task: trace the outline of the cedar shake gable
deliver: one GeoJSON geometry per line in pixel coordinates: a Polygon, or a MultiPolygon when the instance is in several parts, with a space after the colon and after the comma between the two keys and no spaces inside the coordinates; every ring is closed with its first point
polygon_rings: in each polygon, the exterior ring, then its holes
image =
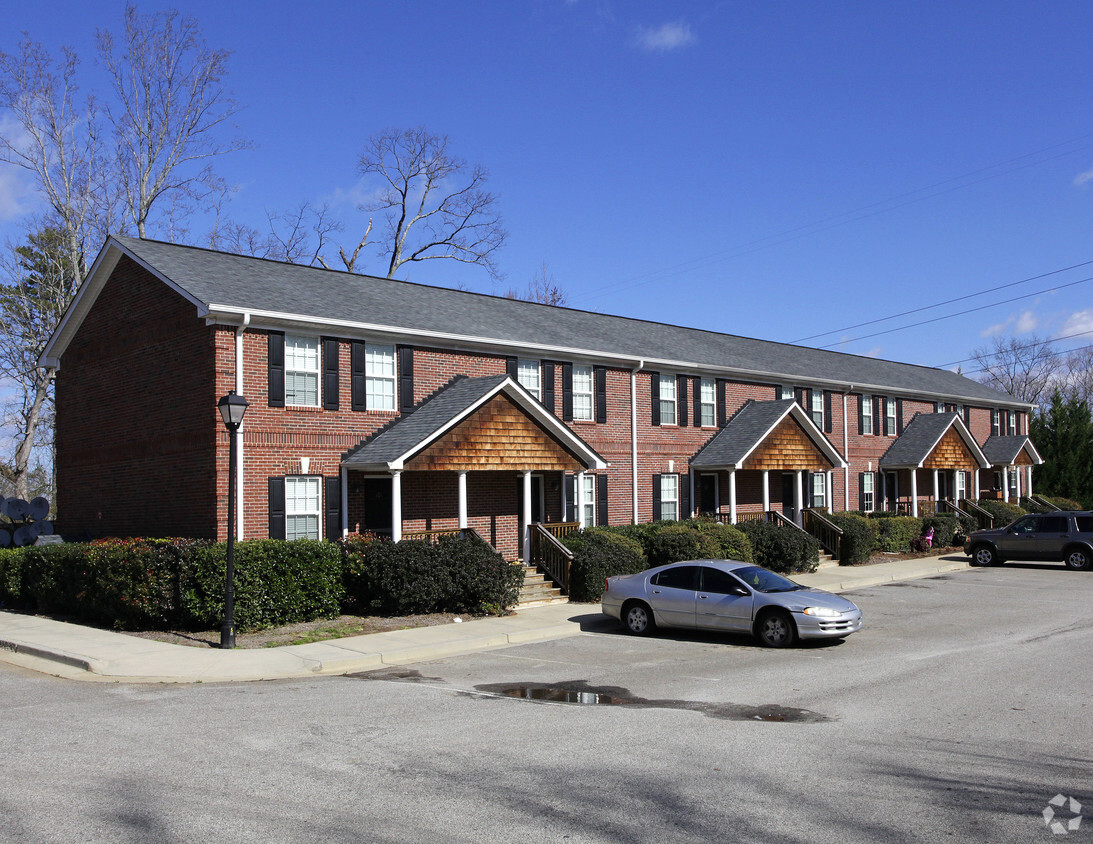
{"type": "Polygon", "coordinates": [[[1044,462],[1027,435],[1013,435],[999,436],[995,435],[988,438],[982,449],[991,466],[1040,465],[1044,462]]]}
{"type": "Polygon", "coordinates": [[[986,468],[990,465],[958,413],[917,413],[881,458],[879,464],[882,469],[955,468],[969,469],[986,468]]]}

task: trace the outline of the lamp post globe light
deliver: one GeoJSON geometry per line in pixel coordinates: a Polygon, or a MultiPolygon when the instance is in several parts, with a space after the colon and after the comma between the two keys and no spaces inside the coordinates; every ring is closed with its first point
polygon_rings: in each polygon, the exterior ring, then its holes
{"type": "Polygon", "coordinates": [[[236,465],[237,461],[237,451],[236,436],[246,410],[249,405],[244,397],[232,391],[219,399],[217,406],[229,435],[228,515],[228,530],[226,554],[226,564],[224,614],[220,646],[223,649],[235,648],[234,611],[234,558],[236,465]]]}

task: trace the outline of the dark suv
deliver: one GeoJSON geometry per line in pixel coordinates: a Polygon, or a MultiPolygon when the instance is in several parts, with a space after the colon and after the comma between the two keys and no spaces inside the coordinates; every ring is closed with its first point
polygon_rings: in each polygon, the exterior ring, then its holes
{"type": "Polygon", "coordinates": [[[964,552],[972,556],[974,564],[984,566],[1003,563],[1006,559],[1036,561],[1063,561],[1069,569],[1089,571],[1093,557],[1093,511],[1061,511],[1044,514],[1031,514],[1020,517],[1006,527],[972,532],[965,540],[964,552]]]}

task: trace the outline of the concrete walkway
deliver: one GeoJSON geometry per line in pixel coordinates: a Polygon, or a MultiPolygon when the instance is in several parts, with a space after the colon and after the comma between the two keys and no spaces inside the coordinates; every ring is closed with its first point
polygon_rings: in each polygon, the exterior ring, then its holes
{"type": "MultiPolygon", "coordinates": [[[[76,679],[120,682],[217,682],[291,678],[352,673],[453,656],[481,650],[557,639],[580,634],[585,627],[604,622],[598,604],[564,604],[533,607],[506,617],[477,619],[453,624],[371,634],[303,645],[225,651],[164,643],[78,625],[0,611],[0,661],[49,674],[76,679]]],[[[968,568],[968,557],[955,554],[856,567],[835,567],[792,578],[803,585],[839,592],[968,568]]]]}

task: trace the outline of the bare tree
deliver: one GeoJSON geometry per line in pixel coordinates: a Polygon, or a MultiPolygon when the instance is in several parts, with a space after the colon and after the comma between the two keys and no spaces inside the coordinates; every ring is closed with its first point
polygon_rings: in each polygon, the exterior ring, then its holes
{"type": "Polygon", "coordinates": [[[1038,404],[1049,399],[1060,369],[1060,362],[1049,341],[1032,336],[1026,343],[1011,337],[1007,341],[996,337],[990,347],[974,350],[973,356],[980,369],[978,380],[987,385],[1005,392],[1021,400],[1038,404]]]}
{"type": "Polygon", "coordinates": [[[1093,406],[1093,347],[1087,347],[1072,351],[1066,355],[1063,362],[1063,380],[1065,385],[1061,391],[1068,397],[1073,397],[1088,404],[1093,406]]]}
{"type": "Polygon", "coordinates": [[[384,212],[387,224],[386,240],[381,245],[388,260],[387,278],[392,278],[404,264],[437,259],[448,259],[483,266],[495,279],[500,277],[494,256],[507,237],[497,207],[497,196],[483,189],[489,173],[480,165],[468,167],[467,162],[449,153],[447,136],[431,134],[423,126],[413,129],[389,129],[371,136],[359,161],[359,172],[365,176],[379,176],[382,187],[377,199],[360,207],[367,212],[384,212]]]}
{"type": "Polygon", "coordinates": [[[553,274],[549,270],[545,260],[529,282],[525,291],[518,291],[511,287],[506,294],[506,298],[517,299],[555,306],[564,306],[567,302],[567,295],[556,282],[553,274]]]}
{"type": "Polygon", "coordinates": [[[117,154],[117,172],[124,197],[125,215],[143,238],[154,206],[162,197],[170,197],[172,209],[199,205],[226,188],[212,168],[211,159],[250,146],[240,139],[221,140],[225,127],[239,109],[221,84],[227,72],[228,51],[208,49],[195,18],[180,16],[175,10],[142,16],[131,3],[125,9],[122,34],[117,45],[111,31],[97,31],[100,56],[110,76],[117,104],[106,110],[114,131],[117,154]]]}
{"type": "MultiPolygon", "coordinates": [[[[61,319],[78,283],[79,273],[72,264],[68,249],[70,237],[59,224],[30,235],[27,244],[13,248],[2,264],[3,281],[0,285],[0,376],[13,386],[4,408],[4,426],[14,431],[12,457],[0,463],[0,474],[17,497],[29,498],[28,480],[34,471],[31,460],[36,448],[52,449],[53,392],[52,387],[53,371],[38,368],[38,357],[61,319]]],[[[83,262],[83,255],[77,257],[77,265],[83,262]]]]}

